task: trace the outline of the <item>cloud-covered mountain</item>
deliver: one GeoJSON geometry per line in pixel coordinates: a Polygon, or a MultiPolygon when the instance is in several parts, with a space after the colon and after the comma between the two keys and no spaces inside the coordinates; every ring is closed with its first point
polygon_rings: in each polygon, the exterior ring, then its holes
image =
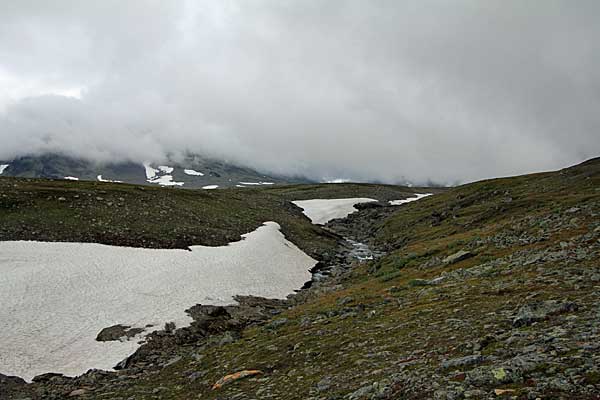
{"type": "Polygon", "coordinates": [[[277,184],[290,183],[303,183],[308,181],[301,178],[266,175],[253,169],[218,160],[207,159],[203,157],[190,155],[179,161],[170,161],[163,163],[159,163],[147,161],[142,163],[126,162],[117,162],[103,163],[53,154],[46,154],[38,156],[26,156],[0,162],[0,176],[60,179],[77,181],[78,180],[142,184],[168,187],[212,189],[234,187],[240,188],[265,187],[277,184]]]}

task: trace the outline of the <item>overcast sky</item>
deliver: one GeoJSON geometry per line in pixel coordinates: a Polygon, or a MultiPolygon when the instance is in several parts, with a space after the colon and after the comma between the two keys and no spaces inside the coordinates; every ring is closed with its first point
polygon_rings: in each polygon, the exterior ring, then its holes
{"type": "Polygon", "coordinates": [[[563,167],[600,154],[600,0],[502,0],[444,0],[382,1],[302,0],[126,1],[6,0],[0,2],[0,160],[23,154],[56,151],[97,160],[157,161],[186,151],[222,157],[274,172],[303,174],[315,178],[452,183],[563,167]]]}

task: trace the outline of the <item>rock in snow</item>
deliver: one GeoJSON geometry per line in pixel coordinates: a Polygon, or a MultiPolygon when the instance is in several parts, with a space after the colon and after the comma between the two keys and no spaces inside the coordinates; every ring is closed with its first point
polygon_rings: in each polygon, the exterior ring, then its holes
{"type": "Polygon", "coordinates": [[[130,326],[126,326],[118,324],[102,329],[96,338],[96,341],[102,342],[122,340],[123,339],[127,340],[136,336],[145,330],[142,328],[131,328],[130,326]]]}

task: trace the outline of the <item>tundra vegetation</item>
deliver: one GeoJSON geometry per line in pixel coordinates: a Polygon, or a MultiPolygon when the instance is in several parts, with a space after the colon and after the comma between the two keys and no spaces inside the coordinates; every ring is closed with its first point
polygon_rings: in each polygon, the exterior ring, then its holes
{"type": "Polygon", "coordinates": [[[193,243],[220,244],[253,229],[265,220],[279,221],[289,239],[332,266],[329,276],[284,302],[240,298],[240,308],[197,307],[190,310],[196,321],[189,330],[166,329],[157,333],[118,373],[92,371],[76,379],[47,375],[29,385],[4,379],[8,398],[60,398],[71,395],[84,399],[418,399],[559,398],[596,399],[600,393],[600,263],[600,158],[561,171],[482,181],[436,192],[434,196],[399,206],[386,206],[384,202],[424,192],[418,189],[370,185],[317,185],[205,192],[142,188],[123,185],[0,179],[0,230],[2,239],[79,240],[131,244],[132,237],[142,246],[185,246],[193,243]],[[322,228],[310,225],[289,200],[337,197],[372,197],[381,201],[322,228]],[[367,243],[378,256],[372,261],[353,261],[341,236],[367,243]]]}

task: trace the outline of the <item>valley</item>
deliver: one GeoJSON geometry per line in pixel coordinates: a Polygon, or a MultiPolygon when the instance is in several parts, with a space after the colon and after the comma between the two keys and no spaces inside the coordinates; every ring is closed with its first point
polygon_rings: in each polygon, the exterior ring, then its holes
{"type": "Polygon", "coordinates": [[[285,237],[317,261],[310,286],[282,300],[237,296],[238,305],[189,305],[190,327],[158,330],[115,372],[92,370],[75,379],[51,374],[36,377],[31,385],[5,376],[0,381],[4,398],[160,399],[222,398],[351,399],[415,399],[562,398],[595,399],[600,392],[598,339],[600,334],[599,292],[600,276],[600,159],[595,159],[561,171],[482,181],[449,189],[395,187],[382,185],[307,185],[220,191],[177,191],[120,184],[0,178],[2,240],[84,241],[140,247],[181,248],[196,245],[223,245],[269,221],[278,222],[285,237]],[[292,201],[362,198],[377,200],[358,204],[349,216],[314,225],[292,201]],[[430,193],[434,195],[403,203],[398,201],[430,193]],[[186,222],[191,214],[205,224],[186,222]],[[365,246],[357,255],[354,242],[365,246]],[[74,220],[89,221],[80,227],[74,220]]]}

